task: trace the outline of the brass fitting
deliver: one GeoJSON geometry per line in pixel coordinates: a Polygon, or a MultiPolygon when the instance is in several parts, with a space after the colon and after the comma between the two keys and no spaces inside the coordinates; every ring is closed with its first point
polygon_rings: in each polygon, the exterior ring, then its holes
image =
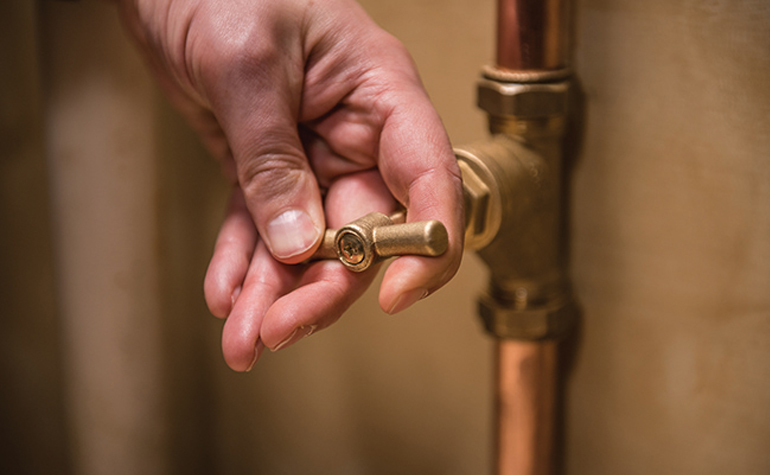
{"type": "Polygon", "coordinates": [[[506,134],[517,140],[533,144],[538,141],[560,140],[563,135],[569,95],[569,81],[549,83],[508,83],[484,77],[477,85],[477,106],[488,113],[489,126],[491,134],[506,134]]]}
{"type": "Polygon", "coordinates": [[[492,116],[500,116],[515,117],[520,119],[559,116],[563,117],[567,112],[568,83],[564,81],[553,83],[508,83],[484,78],[478,82],[477,95],[477,106],[492,116]]]}
{"type": "Polygon", "coordinates": [[[518,282],[508,282],[511,288],[501,293],[499,289],[493,289],[478,298],[478,311],[486,330],[497,337],[524,340],[558,339],[566,335],[574,323],[574,305],[566,283],[562,281],[553,282],[548,290],[534,288],[534,281],[520,281],[518,282]]]}
{"type": "Polygon", "coordinates": [[[483,161],[475,159],[473,155],[462,149],[456,149],[455,154],[462,174],[464,202],[466,225],[464,242],[466,250],[475,250],[483,248],[491,242],[498,233],[502,219],[502,214],[500,190],[494,177],[493,173],[483,161]]]}
{"type": "Polygon", "coordinates": [[[506,83],[484,77],[478,85],[478,105],[488,113],[492,137],[488,140],[454,150],[463,174],[466,204],[466,247],[477,251],[490,269],[490,284],[488,290],[479,300],[479,311],[486,329],[496,337],[535,340],[561,337],[571,328],[574,312],[563,256],[561,198],[561,148],[569,89],[566,81],[554,83],[506,83]]]}

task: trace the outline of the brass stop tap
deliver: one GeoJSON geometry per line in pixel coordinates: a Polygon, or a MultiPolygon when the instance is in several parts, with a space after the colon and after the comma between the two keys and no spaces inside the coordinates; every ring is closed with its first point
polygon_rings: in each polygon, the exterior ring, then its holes
{"type": "Polygon", "coordinates": [[[404,255],[439,256],[445,252],[448,246],[448,236],[445,226],[439,221],[435,220],[405,223],[405,213],[401,211],[389,216],[376,212],[370,213],[338,229],[327,229],[322,244],[311,259],[338,259],[349,269],[355,272],[362,272],[377,263],[389,258],[404,255]]]}

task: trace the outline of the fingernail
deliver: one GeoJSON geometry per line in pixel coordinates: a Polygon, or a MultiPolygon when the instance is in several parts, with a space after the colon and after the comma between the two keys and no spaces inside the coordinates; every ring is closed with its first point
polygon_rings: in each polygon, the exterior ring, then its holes
{"type": "Polygon", "coordinates": [[[301,326],[297,328],[285,339],[270,350],[274,352],[285,348],[292,345],[298,341],[304,338],[310,336],[314,332],[318,325],[307,325],[305,326],[301,326]]]}
{"type": "Polygon", "coordinates": [[[406,309],[418,301],[424,298],[429,294],[428,290],[418,288],[404,293],[399,296],[387,312],[388,314],[392,315],[406,309]]]}
{"type": "Polygon", "coordinates": [[[253,360],[246,370],[246,372],[248,372],[252,370],[252,369],[259,359],[265,347],[261,340],[259,338],[255,347],[255,355],[253,360]]]}
{"type": "Polygon", "coordinates": [[[318,241],[321,231],[306,212],[301,210],[290,210],[281,214],[268,224],[266,231],[271,251],[275,257],[282,258],[289,258],[307,251],[311,247],[318,241]]]}

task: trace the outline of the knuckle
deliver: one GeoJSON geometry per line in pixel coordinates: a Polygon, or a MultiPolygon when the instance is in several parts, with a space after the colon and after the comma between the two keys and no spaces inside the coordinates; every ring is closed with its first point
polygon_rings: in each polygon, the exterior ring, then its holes
{"type": "Polygon", "coordinates": [[[238,169],[238,177],[240,185],[247,195],[278,196],[290,193],[298,186],[307,169],[305,158],[294,154],[267,152],[239,164],[238,169]]]}
{"type": "MultiPolygon", "coordinates": [[[[196,16],[196,20],[187,36],[188,50],[185,58],[189,67],[202,79],[204,84],[218,84],[222,81],[233,83],[244,83],[267,75],[285,62],[287,52],[282,50],[280,41],[289,34],[275,26],[265,26],[266,19],[261,22],[249,21],[248,18],[260,18],[256,14],[252,16],[246,13],[240,17],[236,17],[210,2],[202,7],[204,11],[196,16]]],[[[259,8],[254,5],[246,8],[259,8]]]]}

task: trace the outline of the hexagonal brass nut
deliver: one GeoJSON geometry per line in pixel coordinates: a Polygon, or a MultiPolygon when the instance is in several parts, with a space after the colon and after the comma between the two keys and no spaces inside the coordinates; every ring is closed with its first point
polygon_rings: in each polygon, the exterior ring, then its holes
{"type": "Polygon", "coordinates": [[[552,303],[532,308],[518,309],[504,305],[488,295],[483,295],[478,301],[479,314],[487,331],[497,338],[527,340],[559,339],[565,336],[572,327],[575,321],[576,309],[572,300],[568,298],[552,303]]]}
{"type": "Polygon", "coordinates": [[[466,223],[465,234],[465,248],[472,250],[481,249],[494,239],[500,226],[501,218],[501,208],[499,192],[492,174],[476,156],[470,151],[462,149],[454,149],[462,175],[463,183],[463,194],[466,223]]]}
{"type": "Polygon", "coordinates": [[[509,116],[523,118],[529,118],[548,117],[566,114],[567,107],[569,83],[565,81],[556,83],[530,84],[506,83],[487,79],[483,79],[478,83],[477,96],[477,104],[481,109],[494,116],[509,116]]]}

